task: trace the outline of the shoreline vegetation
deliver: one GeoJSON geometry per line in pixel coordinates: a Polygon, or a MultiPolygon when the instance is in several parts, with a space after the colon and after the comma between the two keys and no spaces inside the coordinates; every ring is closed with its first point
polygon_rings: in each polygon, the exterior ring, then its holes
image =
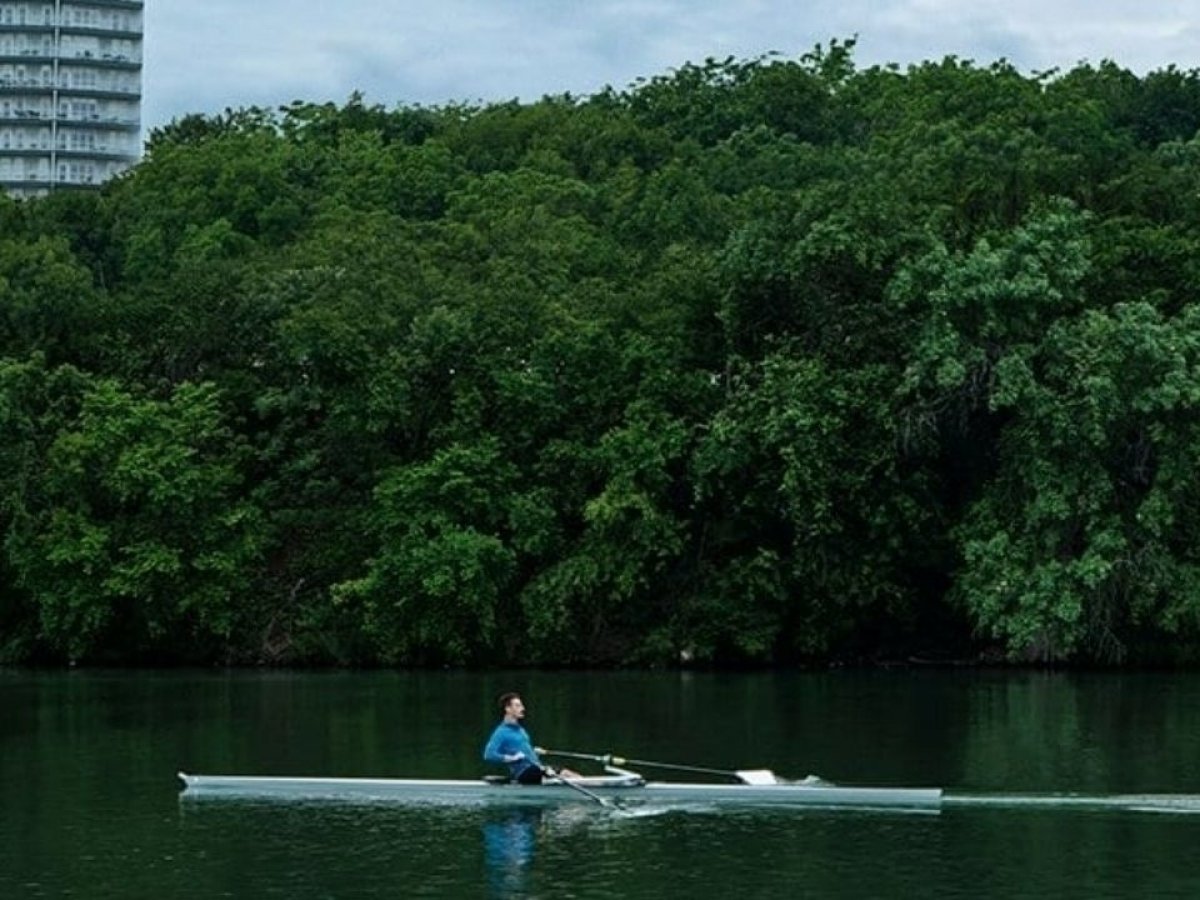
{"type": "Polygon", "coordinates": [[[0,206],[0,664],[386,666],[770,666],[911,661],[1131,667],[1196,665],[1200,644],[1200,73],[1170,68],[1139,76],[1112,62],[1034,74],[952,58],[906,67],[856,68],[850,40],[794,57],[710,60],[589,96],[437,107],[312,104],[187,116],[151,133],[143,162],[104,188],[0,206]]]}

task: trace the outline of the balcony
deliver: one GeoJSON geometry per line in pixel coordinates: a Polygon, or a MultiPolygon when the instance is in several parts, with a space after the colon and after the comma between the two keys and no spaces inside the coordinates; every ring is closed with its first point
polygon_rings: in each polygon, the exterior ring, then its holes
{"type": "Polygon", "coordinates": [[[27,127],[48,127],[51,123],[51,118],[49,114],[30,110],[15,110],[8,115],[0,116],[0,125],[27,127]]]}
{"type": "Polygon", "coordinates": [[[136,139],[131,139],[129,135],[115,132],[106,133],[77,128],[69,123],[61,123],[57,133],[58,152],[82,152],[88,154],[114,154],[123,156],[138,152],[139,147],[136,139]]]}
{"type": "Polygon", "coordinates": [[[38,49],[26,49],[11,53],[0,54],[0,64],[13,64],[17,65],[28,64],[49,64],[55,59],[53,50],[45,51],[38,49]]]}
{"type": "Polygon", "coordinates": [[[10,93],[15,90],[24,90],[51,86],[39,77],[7,75],[0,75],[0,89],[7,89],[10,93]]]}
{"type": "Polygon", "coordinates": [[[81,51],[77,53],[56,55],[52,52],[45,52],[38,50],[29,50],[14,54],[0,54],[0,64],[25,65],[51,65],[57,58],[61,66],[75,66],[98,69],[137,71],[143,67],[140,59],[123,54],[104,53],[95,55],[89,51],[81,51]]]}
{"type": "Polygon", "coordinates": [[[60,27],[60,31],[63,36],[84,36],[104,38],[113,38],[140,41],[143,33],[133,30],[124,30],[112,28],[68,24],[64,23],[60,27]]]}
{"type": "MultiPolygon", "coordinates": [[[[83,159],[95,161],[134,162],[139,157],[136,150],[128,152],[121,152],[108,149],[103,150],[97,149],[60,149],[55,154],[58,159],[83,159]]],[[[41,151],[44,155],[49,155],[49,151],[41,151]]]]}
{"type": "Polygon", "coordinates": [[[141,102],[141,87],[121,88],[97,86],[89,87],[76,87],[45,85],[31,81],[21,82],[6,82],[0,79],[0,96],[50,97],[56,93],[63,98],[113,100],[141,102]]]}
{"type": "Polygon", "coordinates": [[[8,33],[41,34],[54,34],[55,28],[54,23],[7,23],[2,26],[4,31],[8,33]]]}
{"type": "Polygon", "coordinates": [[[89,68],[112,69],[117,70],[136,71],[142,69],[142,63],[140,59],[125,54],[115,53],[97,53],[87,50],[71,53],[70,51],[62,52],[59,57],[60,65],[65,66],[85,66],[89,68]]]}
{"type": "MultiPolygon", "coordinates": [[[[131,120],[114,117],[95,116],[88,118],[77,118],[60,116],[57,121],[58,126],[62,128],[67,127],[75,129],[119,131],[130,132],[139,131],[141,126],[138,120],[131,120]]],[[[22,125],[37,124],[37,120],[24,119],[17,123],[22,125]]],[[[0,119],[0,124],[7,120],[0,119]]]]}
{"type": "Polygon", "coordinates": [[[99,87],[69,87],[63,86],[56,89],[59,97],[65,99],[73,98],[88,99],[109,99],[114,100],[141,101],[141,88],[122,89],[99,87]]]}
{"type": "MultiPolygon", "coordinates": [[[[53,34],[56,30],[65,35],[91,36],[105,38],[121,38],[140,41],[143,36],[139,22],[137,28],[118,28],[96,24],[72,23],[66,14],[58,25],[51,21],[16,23],[5,23],[2,27],[6,33],[40,35],[53,34]]],[[[81,5],[94,6],[90,3],[81,5]]]]}
{"type": "Polygon", "coordinates": [[[52,85],[47,85],[28,79],[23,80],[0,78],[0,96],[24,95],[47,96],[51,95],[55,90],[52,85]]]}
{"type": "Polygon", "coordinates": [[[0,188],[20,196],[33,196],[47,193],[53,187],[52,182],[36,177],[32,179],[0,179],[0,188]]]}
{"type": "Polygon", "coordinates": [[[130,11],[141,11],[144,6],[144,2],[134,2],[134,0],[64,0],[63,7],[67,8],[80,7],[116,9],[130,11]]]}

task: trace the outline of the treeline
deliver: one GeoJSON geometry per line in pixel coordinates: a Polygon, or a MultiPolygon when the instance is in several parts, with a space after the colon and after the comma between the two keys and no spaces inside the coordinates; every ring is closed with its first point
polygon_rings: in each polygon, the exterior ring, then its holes
{"type": "Polygon", "coordinates": [[[144,163],[100,191],[0,203],[0,661],[4,662],[352,664],[724,664],[956,658],[1144,664],[1196,661],[1200,594],[1200,74],[1171,68],[1139,76],[1110,63],[1036,75],[958,60],[857,70],[849,43],[834,43],[799,58],[710,61],[589,97],[429,108],[306,104],[185,117],[151,134],[144,163]]]}

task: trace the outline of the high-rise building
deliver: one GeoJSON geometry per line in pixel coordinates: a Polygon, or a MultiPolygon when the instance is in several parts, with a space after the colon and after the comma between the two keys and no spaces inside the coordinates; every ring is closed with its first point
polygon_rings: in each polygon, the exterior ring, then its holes
{"type": "Polygon", "coordinates": [[[143,3],[132,0],[0,0],[0,188],[16,196],[33,196],[64,188],[95,186],[127,168],[140,156],[143,3]]]}

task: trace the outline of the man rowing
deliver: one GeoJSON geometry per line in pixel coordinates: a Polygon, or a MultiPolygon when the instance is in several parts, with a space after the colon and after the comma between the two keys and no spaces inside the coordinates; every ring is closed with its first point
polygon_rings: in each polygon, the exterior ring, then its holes
{"type": "Polygon", "coordinates": [[[521,696],[513,691],[501,695],[498,701],[503,717],[493,732],[483,752],[485,762],[507,765],[511,780],[524,785],[540,785],[546,777],[576,778],[580,777],[576,772],[566,769],[555,771],[543,766],[528,734],[521,723],[525,715],[525,709],[521,696]]]}

